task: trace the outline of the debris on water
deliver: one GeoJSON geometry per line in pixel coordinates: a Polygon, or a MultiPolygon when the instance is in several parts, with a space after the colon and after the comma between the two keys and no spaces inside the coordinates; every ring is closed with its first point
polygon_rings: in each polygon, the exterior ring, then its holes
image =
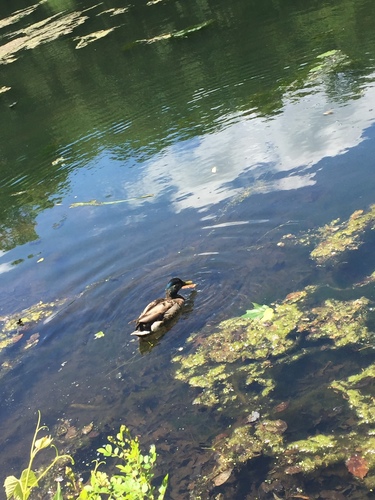
{"type": "Polygon", "coordinates": [[[273,409],[273,411],[277,413],[285,411],[289,406],[289,402],[288,401],[284,401],[276,405],[273,409]]]}
{"type": "Polygon", "coordinates": [[[16,335],[11,338],[12,342],[12,343],[16,343],[20,340],[22,339],[23,335],[24,334],[18,334],[16,335]]]}
{"type": "Polygon", "coordinates": [[[364,458],[358,454],[353,454],[345,463],[347,468],[349,472],[353,474],[354,476],[359,478],[362,479],[366,476],[369,470],[368,464],[364,458]]]}
{"type": "Polygon", "coordinates": [[[229,468],[219,473],[215,478],[214,476],[213,482],[216,487],[221,485],[228,481],[233,471],[233,468],[229,468]]]}
{"type": "Polygon", "coordinates": [[[139,39],[126,46],[125,50],[133,48],[136,44],[149,44],[170,39],[183,38],[193,33],[202,30],[210,25],[214,22],[212,19],[202,23],[189,27],[179,31],[174,31],[155,36],[155,37],[144,39],[139,39]]]}
{"type": "Polygon", "coordinates": [[[126,199],[110,201],[102,202],[104,201],[98,201],[94,199],[90,201],[86,202],[76,202],[71,204],[69,208],[73,208],[85,206],[96,206],[111,205],[129,202],[131,201],[140,200],[152,197],[155,196],[152,194],[147,194],[145,195],[126,199]]]}
{"type": "Polygon", "coordinates": [[[101,30],[94,32],[91,33],[87,35],[81,36],[74,38],[74,41],[78,41],[78,42],[75,48],[78,49],[85,47],[91,43],[106,36],[113,31],[114,31],[115,27],[113,27],[105,30],[101,30]]]}
{"type": "Polygon", "coordinates": [[[74,439],[77,435],[78,432],[76,427],[72,426],[70,426],[67,431],[65,435],[65,438],[68,439],[74,439]]]}
{"type": "Polygon", "coordinates": [[[99,431],[93,430],[89,433],[88,432],[88,437],[89,439],[93,439],[99,436],[100,435],[99,431]]]}
{"type": "Polygon", "coordinates": [[[257,411],[252,411],[250,415],[247,417],[246,422],[249,423],[253,423],[260,419],[260,413],[257,411]]]}
{"type": "Polygon", "coordinates": [[[70,427],[71,424],[70,423],[67,419],[59,419],[55,429],[55,433],[57,437],[59,437],[65,435],[70,427]]]}
{"type": "Polygon", "coordinates": [[[85,435],[89,434],[92,431],[93,427],[93,422],[90,423],[82,428],[82,434],[85,435]]]}
{"type": "Polygon", "coordinates": [[[40,334],[39,333],[35,333],[30,336],[30,337],[27,341],[25,346],[24,349],[28,349],[35,346],[39,341],[40,334]]]}

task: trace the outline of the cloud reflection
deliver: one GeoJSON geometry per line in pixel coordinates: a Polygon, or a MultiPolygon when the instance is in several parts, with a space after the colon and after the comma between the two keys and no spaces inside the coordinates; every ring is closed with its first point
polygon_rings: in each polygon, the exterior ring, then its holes
{"type": "Polygon", "coordinates": [[[233,182],[246,172],[252,172],[247,177],[252,179],[245,188],[251,193],[264,193],[277,190],[288,190],[297,189],[314,184],[314,173],[311,168],[324,158],[339,155],[354,147],[364,140],[363,131],[375,121],[375,88],[372,84],[364,90],[362,98],[342,103],[332,102],[323,91],[311,93],[298,99],[285,98],[283,112],[271,118],[260,117],[227,116],[225,120],[219,120],[225,125],[221,130],[172,145],[147,164],[142,176],[132,187],[132,191],[142,192],[142,186],[153,186],[156,195],[172,188],[171,202],[176,212],[186,208],[202,209],[210,204],[217,203],[238,193],[239,187],[234,186],[233,182]],[[330,114],[323,114],[328,110],[333,110],[330,114]],[[285,174],[280,179],[280,172],[285,174]]]}

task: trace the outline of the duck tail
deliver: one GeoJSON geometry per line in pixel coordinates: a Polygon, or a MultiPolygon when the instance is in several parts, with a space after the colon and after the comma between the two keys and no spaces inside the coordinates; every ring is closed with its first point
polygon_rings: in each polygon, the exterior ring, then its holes
{"type": "Polygon", "coordinates": [[[142,331],[136,330],[129,335],[133,336],[137,336],[140,337],[144,336],[149,335],[154,332],[144,330],[142,331]]]}

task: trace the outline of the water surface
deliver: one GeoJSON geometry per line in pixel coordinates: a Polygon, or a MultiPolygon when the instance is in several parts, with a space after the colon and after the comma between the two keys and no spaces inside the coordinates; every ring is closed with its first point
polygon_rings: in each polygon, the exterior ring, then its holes
{"type": "Polygon", "coordinates": [[[38,408],[51,429],[60,418],[70,419],[78,428],[92,421],[101,433],[109,432],[124,422],[147,443],[155,442],[161,453],[161,471],[171,473],[170,498],[188,498],[189,477],[194,474],[194,457],[203,455],[213,436],[229,425],[218,413],[191,406],[195,395],[183,384],[174,380],[170,358],[185,348],[186,338],[194,331],[245,311],[251,302],[270,303],[306,285],[319,282],[319,274],[303,250],[289,254],[276,244],[283,234],[307,230],[372,204],[374,187],[375,113],[373,3],[369,0],[337,2],[244,2],[188,3],[167,1],[118,5],[114,0],[99,4],[92,2],[16,2],[0,8],[0,37],[1,87],[0,152],[1,316],[20,312],[36,304],[60,301],[52,318],[32,324],[20,341],[2,351],[0,430],[3,438],[0,466],[3,476],[18,473],[24,465],[38,408]],[[166,282],[173,276],[194,280],[198,286],[182,319],[158,344],[140,352],[130,323],[150,300],[163,294],[166,282]],[[25,351],[26,339],[39,332],[39,343],[25,351]],[[91,201],[120,203],[71,207],[71,204],[91,201]],[[101,340],[93,337],[100,330],[106,334],[101,340]],[[317,56],[335,50],[333,58],[317,56]]]}

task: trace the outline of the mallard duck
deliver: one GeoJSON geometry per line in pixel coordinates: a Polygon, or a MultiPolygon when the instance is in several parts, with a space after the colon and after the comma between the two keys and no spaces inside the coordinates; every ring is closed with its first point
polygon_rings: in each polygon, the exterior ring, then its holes
{"type": "Polygon", "coordinates": [[[165,327],[176,317],[181,310],[185,300],[182,296],[178,294],[180,289],[193,288],[196,286],[192,281],[184,281],[178,278],[172,278],[168,283],[166,287],[166,293],[165,298],[159,298],[150,303],[136,320],[136,326],[135,331],[130,335],[135,335],[140,337],[161,331],[165,327]]]}

